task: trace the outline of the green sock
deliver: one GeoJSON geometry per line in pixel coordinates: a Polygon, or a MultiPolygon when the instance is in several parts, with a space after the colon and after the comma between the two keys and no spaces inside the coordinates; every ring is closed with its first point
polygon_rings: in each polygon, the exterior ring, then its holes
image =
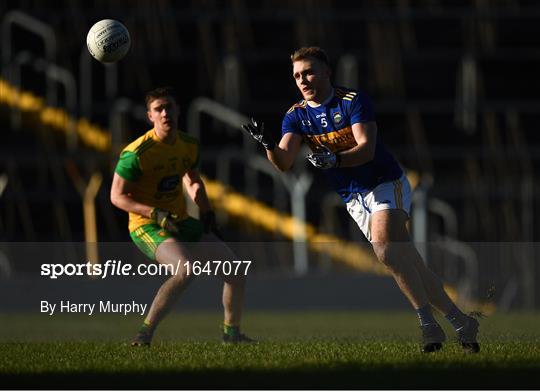
{"type": "Polygon", "coordinates": [[[140,333],[148,335],[152,335],[153,333],[153,329],[150,324],[146,321],[144,321],[139,330],[139,334],[140,333]]]}
{"type": "Polygon", "coordinates": [[[224,323],[223,326],[223,333],[229,336],[236,336],[240,334],[240,327],[238,326],[234,326],[228,325],[224,323]]]}

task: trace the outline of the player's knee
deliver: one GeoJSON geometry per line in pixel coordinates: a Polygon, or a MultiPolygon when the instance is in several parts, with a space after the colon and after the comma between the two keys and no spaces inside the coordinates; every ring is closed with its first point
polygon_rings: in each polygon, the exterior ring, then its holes
{"type": "Polygon", "coordinates": [[[400,262],[399,253],[395,245],[389,242],[384,241],[382,242],[373,243],[373,249],[378,260],[393,272],[398,272],[403,264],[400,262]]]}
{"type": "Polygon", "coordinates": [[[188,273],[188,270],[184,269],[185,270],[180,270],[171,276],[172,281],[178,286],[181,287],[188,283],[193,279],[194,275],[188,273]]]}

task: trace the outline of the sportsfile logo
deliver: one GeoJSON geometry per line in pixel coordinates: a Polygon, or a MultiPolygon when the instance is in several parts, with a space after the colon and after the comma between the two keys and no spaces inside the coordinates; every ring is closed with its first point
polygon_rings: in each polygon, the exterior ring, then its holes
{"type": "Polygon", "coordinates": [[[179,260],[175,263],[167,264],[140,264],[135,267],[131,264],[122,262],[122,260],[107,260],[104,264],[99,263],[95,264],[88,262],[84,264],[77,264],[69,263],[65,264],[55,263],[46,263],[41,265],[41,276],[49,277],[51,279],[57,279],[63,276],[89,276],[105,278],[111,276],[168,276],[177,275],[184,272],[188,275],[227,276],[235,276],[242,275],[247,276],[251,262],[250,260],[210,260],[203,262],[199,261],[179,260]]]}

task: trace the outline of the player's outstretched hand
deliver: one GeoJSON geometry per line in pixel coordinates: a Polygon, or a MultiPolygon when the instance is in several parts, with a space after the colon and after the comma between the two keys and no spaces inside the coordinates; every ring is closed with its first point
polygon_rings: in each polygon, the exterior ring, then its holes
{"type": "Polygon", "coordinates": [[[340,163],[339,155],[337,155],[330,150],[327,146],[322,145],[319,150],[313,153],[307,155],[306,159],[316,167],[322,169],[326,169],[339,167],[340,163]]]}
{"type": "Polygon", "coordinates": [[[203,225],[205,234],[206,233],[212,233],[216,235],[219,239],[223,240],[223,237],[221,233],[217,224],[216,216],[214,211],[211,210],[204,213],[201,216],[201,221],[203,225]]]}
{"type": "Polygon", "coordinates": [[[174,214],[169,213],[171,212],[156,207],[152,210],[151,215],[151,219],[161,227],[166,230],[174,233],[178,233],[178,228],[174,220],[178,217],[174,214]]]}
{"type": "Polygon", "coordinates": [[[242,129],[250,134],[257,142],[261,143],[266,150],[274,150],[276,144],[272,137],[269,133],[264,130],[264,122],[258,122],[253,118],[251,118],[251,122],[246,124],[241,125],[242,129]]]}

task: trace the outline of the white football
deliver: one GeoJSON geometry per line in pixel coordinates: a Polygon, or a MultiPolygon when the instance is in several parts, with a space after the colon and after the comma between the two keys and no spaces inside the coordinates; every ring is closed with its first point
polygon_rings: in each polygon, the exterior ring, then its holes
{"type": "Polygon", "coordinates": [[[104,19],[94,24],[89,31],[87,35],[87,47],[91,55],[97,60],[103,63],[113,63],[118,61],[124,57],[130,48],[131,42],[129,31],[123,24],[116,20],[108,19],[104,19]]]}

